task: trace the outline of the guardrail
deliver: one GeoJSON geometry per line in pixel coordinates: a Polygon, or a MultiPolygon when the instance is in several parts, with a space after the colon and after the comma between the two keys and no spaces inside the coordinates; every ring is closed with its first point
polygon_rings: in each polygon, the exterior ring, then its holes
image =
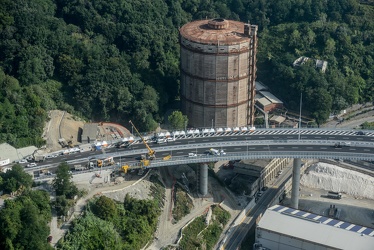
{"type": "MultiPolygon", "coordinates": [[[[337,152],[321,152],[301,151],[295,152],[291,151],[287,152],[283,151],[261,151],[253,152],[245,151],[247,152],[228,153],[224,156],[210,155],[197,155],[196,157],[178,156],[174,156],[170,159],[166,161],[157,159],[152,161],[150,165],[144,168],[155,168],[165,166],[169,166],[198,163],[206,163],[211,162],[250,159],[262,159],[285,158],[292,158],[315,159],[333,159],[366,160],[374,160],[374,155],[370,153],[359,153],[337,152]]],[[[132,168],[142,168],[139,162],[135,161],[125,162],[132,168]]],[[[109,170],[118,169],[120,168],[119,164],[106,167],[102,168],[101,170],[109,170]]],[[[79,171],[78,173],[101,171],[100,168],[90,169],[91,170],[79,171]]],[[[47,168],[45,164],[43,167],[39,167],[31,169],[27,169],[30,170],[35,171],[47,168]]],[[[50,175],[44,178],[53,178],[55,175],[50,175]]],[[[50,166],[56,166],[59,164],[52,164],[50,166]]]]}
{"type": "MultiPolygon", "coordinates": [[[[307,151],[303,152],[291,151],[282,151],[278,152],[274,151],[260,151],[254,152],[248,149],[247,150],[237,155],[230,153],[224,156],[206,156],[209,162],[213,161],[224,160],[272,158],[286,157],[291,158],[299,157],[304,158],[346,159],[361,160],[374,160],[374,155],[370,154],[349,153],[329,152],[325,151],[320,153],[307,151]]],[[[157,147],[156,152],[172,152],[176,150],[194,150],[204,148],[213,148],[232,147],[247,146],[248,148],[252,146],[265,145],[324,145],[333,147],[335,143],[341,142],[341,140],[244,140],[240,141],[226,141],[215,142],[193,143],[160,147],[157,147]]],[[[145,154],[148,152],[146,148],[142,149],[123,151],[119,151],[112,153],[99,154],[92,157],[87,157],[65,161],[69,164],[87,163],[93,159],[99,159],[107,157],[120,157],[145,154]]],[[[374,142],[354,141],[350,141],[352,147],[374,147],[374,142]]],[[[43,169],[59,165],[55,163],[53,164],[47,164],[30,169],[24,169],[27,171],[34,171],[43,169]]],[[[199,160],[189,158],[188,160],[184,160],[182,164],[195,163],[199,160]]],[[[174,159],[179,158],[174,156],[168,161],[171,163],[175,163],[174,159]]],[[[157,160],[152,162],[153,166],[157,160]]],[[[165,165],[176,165],[163,163],[165,165]]]]}

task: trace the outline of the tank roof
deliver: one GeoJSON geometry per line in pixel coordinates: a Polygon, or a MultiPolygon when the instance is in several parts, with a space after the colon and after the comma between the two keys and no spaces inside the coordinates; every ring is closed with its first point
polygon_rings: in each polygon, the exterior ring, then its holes
{"type": "Polygon", "coordinates": [[[190,41],[205,44],[213,44],[228,45],[237,44],[250,39],[248,36],[244,35],[244,23],[237,21],[228,20],[222,19],[212,19],[210,20],[200,20],[191,22],[186,24],[180,28],[180,32],[181,36],[190,41]]]}

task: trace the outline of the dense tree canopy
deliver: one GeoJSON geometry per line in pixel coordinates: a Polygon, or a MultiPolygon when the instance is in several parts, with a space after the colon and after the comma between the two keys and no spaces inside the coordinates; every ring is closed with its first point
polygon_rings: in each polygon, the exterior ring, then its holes
{"type": "Polygon", "coordinates": [[[109,120],[126,124],[131,118],[143,131],[154,129],[162,121],[163,113],[170,103],[178,97],[179,87],[179,61],[178,28],[191,20],[220,17],[250,22],[259,26],[258,80],[262,81],[292,109],[296,108],[301,91],[305,98],[305,110],[321,124],[329,113],[357,102],[372,101],[374,94],[374,48],[374,6],[362,5],[356,0],[317,0],[313,1],[299,0],[211,0],[153,0],[137,1],[119,0],[111,1],[97,0],[93,1],[34,0],[17,1],[3,0],[0,9],[0,137],[1,142],[8,142],[15,146],[42,145],[41,134],[43,125],[47,117],[46,112],[56,108],[65,110],[95,121],[109,120]],[[299,55],[328,61],[328,68],[325,74],[303,67],[294,69],[291,64],[299,55]]]}
{"type": "Polygon", "coordinates": [[[160,208],[154,200],[138,200],[126,195],[124,204],[118,203],[104,196],[102,196],[90,203],[89,208],[86,214],[75,222],[71,230],[58,244],[58,249],[71,249],[72,247],[80,249],[120,249],[126,250],[141,249],[151,239],[156,228],[158,217],[160,213],[160,208]]]}
{"type": "Polygon", "coordinates": [[[0,172],[0,190],[4,190],[5,193],[9,193],[14,192],[22,188],[27,189],[31,187],[32,183],[32,176],[24,171],[23,167],[21,165],[17,164],[16,164],[9,170],[4,173],[5,172],[0,172]]]}
{"type": "Polygon", "coordinates": [[[63,195],[70,199],[74,198],[74,196],[78,194],[78,190],[72,180],[72,175],[70,170],[70,166],[67,163],[63,162],[58,167],[56,171],[56,176],[54,179],[52,184],[55,190],[57,196],[59,196],[63,195]]]}
{"type": "Polygon", "coordinates": [[[184,130],[188,123],[188,119],[186,115],[183,115],[183,113],[179,111],[174,111],[168,116],[168,120],[172,128],[175,129],[184,130]]]}
{"type": "Polygon", "coordinates": [[[5,201],[5,206],[0,211],[0,223],[1,227],[0,234],[0,249],[29,249],[31,250],[36,249],[53,249],[47,242],[47,238],[49,234],[49,228],[47,223],[51,220],[51,210],[49,204],[49,194],[44,191],[28,191],[13,200],[9,199],[5,201]]]}

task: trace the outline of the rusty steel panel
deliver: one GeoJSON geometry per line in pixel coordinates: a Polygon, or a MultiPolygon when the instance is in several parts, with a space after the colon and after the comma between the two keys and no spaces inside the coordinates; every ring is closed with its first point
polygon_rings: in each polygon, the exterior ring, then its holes
{"type": "Polygon", "coordinates": [[[228,27],[224,29],[216,29],[209,27],[208,22],[211,20],[200,20],[188,23],[181,28],[180,31],[181,36],[190,41],[197,42],[203,44],[216,44],[229,45],[241,43],[243,41],[248,40],[248,37],[244,35],[244,24],[241,22],[229,20],[224,20],[228,23],[228,27]]]}

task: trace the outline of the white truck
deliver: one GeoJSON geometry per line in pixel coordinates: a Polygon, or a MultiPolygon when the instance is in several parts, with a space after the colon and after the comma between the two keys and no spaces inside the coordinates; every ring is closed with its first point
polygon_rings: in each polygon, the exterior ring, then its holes
{"type": "Polygon", "coordinates": [[[220,154],[219,150],[212,148],[209,149],[209,154],[214,155],[220,155],[220,154]]]}

